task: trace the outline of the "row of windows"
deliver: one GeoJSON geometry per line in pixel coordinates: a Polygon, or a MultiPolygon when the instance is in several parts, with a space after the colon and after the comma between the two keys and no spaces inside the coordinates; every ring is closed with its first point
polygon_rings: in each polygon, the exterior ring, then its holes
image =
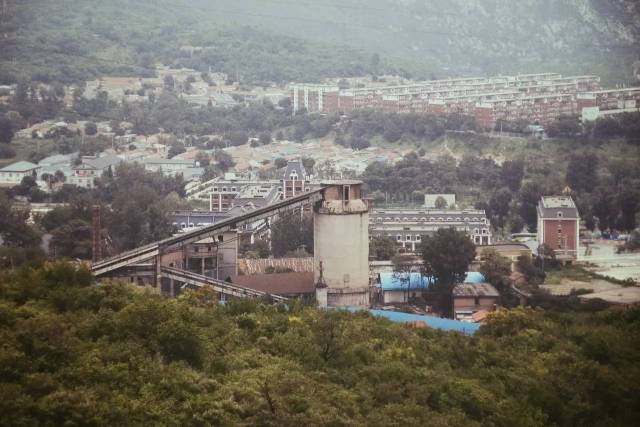
{"type": "MultiPolygon", "coordinates": [[[[477,228],[475,228],[472,233],[473,234],[482,234],[486,235],[489,234],[489,230],[487,229],[483,229],[481,230],[477,228]]],[[[404,230],[407,231],[411,231],[411,228],[409,227],[404,227],[404,230]]],[[[463,231],[466,229],[458,227],[457,229],[463,231]]],[[[418,230],[414,230],[412,231],[416,231],[418,230]]]]}
{"type": "MultiPolygon", "coordinates": [[[[421,235],[416,235],[414,240],[412,235],[406,235],[406,237],[405,241],[411,241],[413,240],[417,242],[421,241],[421,235]]],[[[402,237],[404,237],[401,235],[397,235],[396,237],[397,241],[403,241],[402,237]]]]}
{"type": "MultiPolygon", "coordinates": [[[[459,221],[461,220],[451,217],[447,217],[446,219],[442,217],[430,217],[412,218],[406,217],[402,218],[398,217],[395,218],[387,217],[384,218],[378,217],[377,218],[370,220],[378,223],[394,221],[397,222],[405,221],[406,222],[410,221],[431,222],[444,222],[459,221]]],[[[470,217],[472,218],[467,217],[463,218],[463,222],[479,222],[486,223],[486,218],[470,217]]]]}
{"type": "MultiPolygon", "coordinates": [[[[234,192],[238,191],[237,190],[237,188],[235,187],[230,187],[229,191],[234,192]]],[[[227,192],[228,188],[226,187],[222,187],[221,190],[221,192],[227,192]]],[[[218,187],[214,187],[212,191],[214,192],[218,192],[218,187]]]]}
{"type": "MultiPolygon", "coordinates": [[[[421,240],[421,235],[412,236],[412,235],[407,234],[405,239],[404,240],[409,242],[412,241],[420,242],[421,240]]],[[[401,234],[397,234],[399,235],[396,235],[396,240],[399,241],[403,241],[403,236],[401,234]]],[[[482,230],[482,234],[487,235],[488,231],[486,230],[482,230]]],[[[476,229],[474,234],[478,234],[478,230],[476,229]]],[[[479,240],[479,236],[475,236],[476,241],[478,238],[479,240]]]]}

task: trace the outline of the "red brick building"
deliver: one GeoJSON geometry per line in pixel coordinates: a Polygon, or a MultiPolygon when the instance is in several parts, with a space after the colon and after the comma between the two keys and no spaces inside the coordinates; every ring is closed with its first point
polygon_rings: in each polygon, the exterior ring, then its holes
{"type": "Polygon", "coordinates": [[[545,244],[555,251],[557,259],[568,261],[576,260],[579,248],[579,236],[580,222],[579,213],[574,202],[570,196],[554,196],[552,197],[542,197],[537,207],[538,228],[537,232],[538,244],[541,245],[545,244]]]}

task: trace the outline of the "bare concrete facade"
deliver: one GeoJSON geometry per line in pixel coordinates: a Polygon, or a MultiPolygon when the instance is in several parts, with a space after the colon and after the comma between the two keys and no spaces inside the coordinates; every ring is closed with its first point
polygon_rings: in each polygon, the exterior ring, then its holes
{"type": "Polygon", "coordinates": [[[361,198],[361,181],[350,181],[337,184],[332,183],[326,188],[323,200],[316,205],[314,216],[314,255],[315,261],[314,282],[318,283],[322,273],[322,280],[326,286],[326,302],[327,306],[344,307],[350,306],[359,307],[369,307],[369,279],[368,256],[369,252],[368,231],[368,206],[361,198]]]}

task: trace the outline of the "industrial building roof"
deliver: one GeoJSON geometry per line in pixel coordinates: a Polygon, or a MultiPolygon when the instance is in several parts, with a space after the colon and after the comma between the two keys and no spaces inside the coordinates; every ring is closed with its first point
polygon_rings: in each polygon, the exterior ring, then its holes
{"type": "MultiPolygon", "coordinates": [[[[391,272],[381,272],[379,275],[380,285],[383,291],[403,290],[412,289],[428,289],[434,282],[433,278],[422,274],[418,272],[405,273],[391,272]]],[[[478,272],[467,272],[464,283],[475,284],[480,284],[485,282],[484,276],[478,272]]]]}
{"type": "Polygon", "coordinates": [[[250,275],[239,275],[231,278],[232,283],[245,287],[277,295],[306,294],[311,294],[315,292],[315,288],[313,276],[313,272],[291,272],[287,273],[278,273],[250,275]]]}
{"type": "Polygon", "coordinates": [[[454,287],[453,292],[453,297],[497,297],[500,295],[498,291],[491,284],[487,283],[462,283],[464,284],[459,284],[454,287]]]}
{"type": "Polygon", "coordinates": [[[510,253],[514,252],[529,255],[531,255],[531,248],[524,243],[512,242],[507,243],[502,243],[486,245],[481,245],[476,247],[476,252],[478,258],[483,256],[485,252],[490,251],[495,251],[499,254],[510,253]]]}
{"type": "Polygon", "coordinates": [[[427,315],[420,315],[400,312],[383,310],[372,309],[368,311],[375,316],[383,317],[395,322],[410,323],[421,321],[431,328],[449,331],[456,331],[468,335],[472,335],[480,328],[480,324],[464,322],[456,320],[436,317],[427,315]]]}

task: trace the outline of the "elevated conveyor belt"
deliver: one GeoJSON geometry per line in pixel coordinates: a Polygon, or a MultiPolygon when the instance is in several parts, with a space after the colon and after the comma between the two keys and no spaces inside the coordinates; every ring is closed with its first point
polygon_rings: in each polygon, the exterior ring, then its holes
{"type": "Polygon", "coordinates": [[[258,221],[286,211],[298,208],[310,203],[314,203],[322,199],[322,188],[321,188],[257,209],[247,213],[226,219],[217,223],[173,236],[120,254],[97,262],[92,265],[92,271],[95,276],[100,276],[119,269],[125,266],[147,260],[159,255],[165,250],[172,247],[191,244],[208,237],[212,237],[223,232],[235,229],[239,226],[250,221],[258,221]]]}
{"type": "Polygon", "coordinates": [[[270,296],[271,299],[277,302],[288,302],[287,298],[277,295],[272,295],[265,292],[243,287],[188,271],[169,267],[162,267],[161,271],[163,277],[181,282],[187,285],[198,287],[209,287],[213,289],[217,292],[224,295],[243,298],[258,298],[270,296]]]}

